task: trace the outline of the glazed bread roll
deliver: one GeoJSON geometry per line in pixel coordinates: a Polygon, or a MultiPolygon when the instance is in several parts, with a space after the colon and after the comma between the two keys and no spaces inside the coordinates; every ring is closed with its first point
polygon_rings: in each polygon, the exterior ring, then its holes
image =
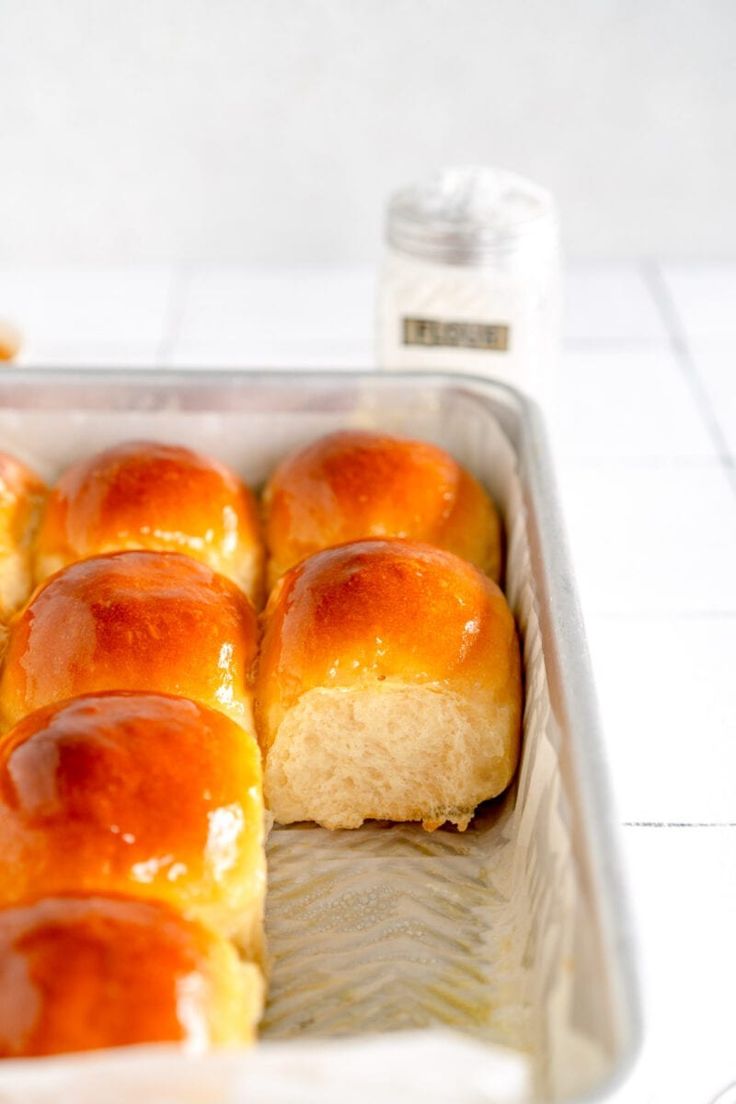
{"type": "Polygon", "coordinates": [[[495,507],[479,483],[446,452],[430,444],[367,431],[349,430],[328,435],[289,456],[279,465],[265,489],[263,500],[266,538],[269,554],[268,576],[271,587],[281,574],[307,556],[328,547],[366,538],[405,538],[425,542],[456,553],[498,581],[501,569],[501,528],[495,507]]]}
{"type": "Polygon", "coordinates": [[[18,354],[22,346],[22,335],[15,325],[4,319],[0,319],[0,361],[12,361],[18,354]]]}
{"type": "Polygon", "coordinates": [[[113,894],[162,900],[204,922],[224,935],[238,937],[249,955],[260,954],[265,878],[260,752],[255,739],[222,714],[185,699],[153,694],[114,692],[80,697],[36,711],[17,725],[0,743],[0,907],[34,898],[74,892],[113,894]]]}
{"type": "Polygon", "coordinates": [[[31,905],[0,911],[0,1057],[22,1058],[125,1045],[179,1040],[196,1052],[213,1045],[249,1042],[262,1007],[262,979],[256,966],[240,963],[231,944],[199,923],[184,918],[165,904],[103,897],[71,896],[43,899],[31,905]]]}
{"type": "Polygon", "coordinates": [[[31,545],[39,520],[46,489],[40,479],[21,462],[6,454],[0,452],[0,620],[5,620],[26,600],[32,589],[31,545]]]}
{"type": "Polygon", "coordinates": [[[258,630],[256,614],[247,598],[235,584],[184,554],[143,551],[118,553],[87,559],[63,569],[37,590],[25,608],[12,619],[0,674],[0,723],[7,728],[38,708],[82,694],[106,690],[135,690],[177,694],[219,710],[252,732],[251,671],[256,655],[258,630]]]}
{"type": "Polygon", "coordinates": [[[184,447],[137,441],[117,445],[69,467],[51,491],[36,544],[36,576],[38,582],[74,561],[114,551],[143,549],[186,553],[238,584],[257,603],[262,589],[263,551],[255,501],[249,489],[227,467],[184,447]]]}
{"type": "Polygon", "coordinates": [[[476,568],[448,552],[417,543],[375,540],[345,545],[313,555],[284,576],[269,599],[256,688],[256,719],[265,760],[264,783],[267,804],[280,824],[310,819],[330,829],[358,827],[366,818],[420,822],[429,830],[449,821],[464,830],[479,803],[504,791],[513,776],[518,756],[521,708],[520,656],[513,618],[501,590],[476,568]]]}

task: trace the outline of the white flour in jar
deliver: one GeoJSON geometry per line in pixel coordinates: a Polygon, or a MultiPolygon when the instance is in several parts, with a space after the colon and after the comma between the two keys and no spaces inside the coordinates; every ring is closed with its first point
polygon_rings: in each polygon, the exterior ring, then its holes
{"type": "Polygon", "coordinates": [[[559,241],[554,202],[547,191],[520,177],[500,170],[473,167],[446,169],[426,183],[396,192],[389,202],[386,229],[387,246],[379,284],[377,307],[377,361],[383,369],[444,369],[488,375],[514,385],[544,401],[551,397],[558,342],[559,318],[559,241]]]}

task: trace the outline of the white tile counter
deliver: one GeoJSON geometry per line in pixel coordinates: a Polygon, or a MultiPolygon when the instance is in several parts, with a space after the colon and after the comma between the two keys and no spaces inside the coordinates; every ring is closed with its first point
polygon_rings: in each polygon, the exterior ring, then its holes
{"type": "MultiPolygon", "coordinates": [[[[560,373],[558,413],[551,428],[570,539],[586,618],[640,936],[647,1026],[643,1054],[629,1081],[615,1097],[617,1104],[708,1104],[736,1078],[736,450],[736,265],[595,265],[575,266],[568,272],[565,344],[560,373]]],[[[322,269],[161,268],[130,271],[0,271],[0,315],[19,323],[28,338],[20,362],[35,365],[366,367],[372,362],[373,280],[366,268],[322,269]]]]}

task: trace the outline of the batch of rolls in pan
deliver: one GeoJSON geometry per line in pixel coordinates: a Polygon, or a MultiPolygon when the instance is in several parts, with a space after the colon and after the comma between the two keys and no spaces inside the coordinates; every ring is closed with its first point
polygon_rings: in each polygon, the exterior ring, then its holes
{"type": "Polygon", "coordinates": [[[227,466],[177,444],[124,442],[72,464],[47,486],[17,458],[0,457],[0,1056],[27,1057],[151,1042],[178,1042],[191,1050],[253,1041],[265,999],[268,953],[264,930],[267,825],[310,821],[329,829],[359,829],[367,820],[465,831],[479,804],[502,793],[512,780],[519,753],[522,696],[520,655],[514,620],[501,589],[503,538],[496,507],[477,479],[435,445],[364,431],[342,431],[312,442],[283,459],[258,496],[227,466]]]}

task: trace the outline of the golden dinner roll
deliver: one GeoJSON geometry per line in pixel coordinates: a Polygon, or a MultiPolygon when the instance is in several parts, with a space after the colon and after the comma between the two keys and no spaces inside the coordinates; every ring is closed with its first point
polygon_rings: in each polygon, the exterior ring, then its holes
{"type": "Polygon", "coordinates": [[[46,489],[40,479],[22,463],[8,454],[0,453],[0,619],[5,620],[26,600],[32,589],[31,545],[39,520],[46,489]]]}
{"type": "Polygon", "coordinates": [[[0,362],[11,361],[15,359],[20,351],[23,343],[23,339],[20,330],[12,323],[4,319],[0,319],[0,362]]]}
{"type": "Polygon", "coordinates": [[[512,614],[500,589],[476,568],[451,553],[418,543],[373,540],[345,545],[316,554],[285,574],[269,599],[256,688],[256,721],[265,758],[264,785],[267,806],[280,824],[310,819],[330,829],[358,827],[366,818],[421,822],[430,830],[448,821],[464,830],[479,803],[502,792],[513,778],[518,756],[522,697],[519,648],[512,614]]]}
{"type": "Polygon", "coordinates": [[[187,556],[176,553],[142,551],[114,553],[81,561],[58,572],[36,591],[26,606],[11,620],[0,676],[0,722],[7,728],[38,708],[82,694],[108,690],[134,690],[178,694],[219,710],[252,732],[251,670],[255,660],[258,634],[257,617],[248,599],[234,583],[187,556]]]}
{"type": "Polygon", "coordinates": [[[480,484],[445,451],[431,444],[367,431],[352,430],[333,433],[288,456],[276,469],[263,495],[266,540],[269,554],[268,576],[271,587],[282,573],[312,553],[346,542],[370,538],[402,538],[420,541],[454,552],[497,580],[501,569],[501,531],[497,510],[480,484]]]}
{"type": "Polygon", "coordinates": [[[80,697],[39,710],[24,719],[0,742],[0,908],[35,897],[77,892],[115,894],[163,900],[229,936],[237,936],[252,955],[260,953],[265,876],[260,752],[255,738],[220,713],[183,698],[133,692],[110,692],[80,697]]]}
{"type": "Polygon", "coordinates": [[[36,545],[36,577],[39,582],[71,562],[112,551],[141,549],[184,552],[237,583],[256,602],[262,590],[263,550],[255,501],[250,491],[233,471],[215,461],[183,447],[135,440],[114,446],[67,468],[51,491],[36,545]]]}
{"type": "Polygon", "coordinates": [[[0,911],[0,1057],[23,1058],[154,1042],[181,1042],[190,1050],[201,1051],[211,1046],[249,1042],[262,1007],[262,980],[257,966],[241,963],[231,943],[197,922],[184,918],[166,904],[100,896],[72,896],[42,899],[30,905],[0,911]]]}

